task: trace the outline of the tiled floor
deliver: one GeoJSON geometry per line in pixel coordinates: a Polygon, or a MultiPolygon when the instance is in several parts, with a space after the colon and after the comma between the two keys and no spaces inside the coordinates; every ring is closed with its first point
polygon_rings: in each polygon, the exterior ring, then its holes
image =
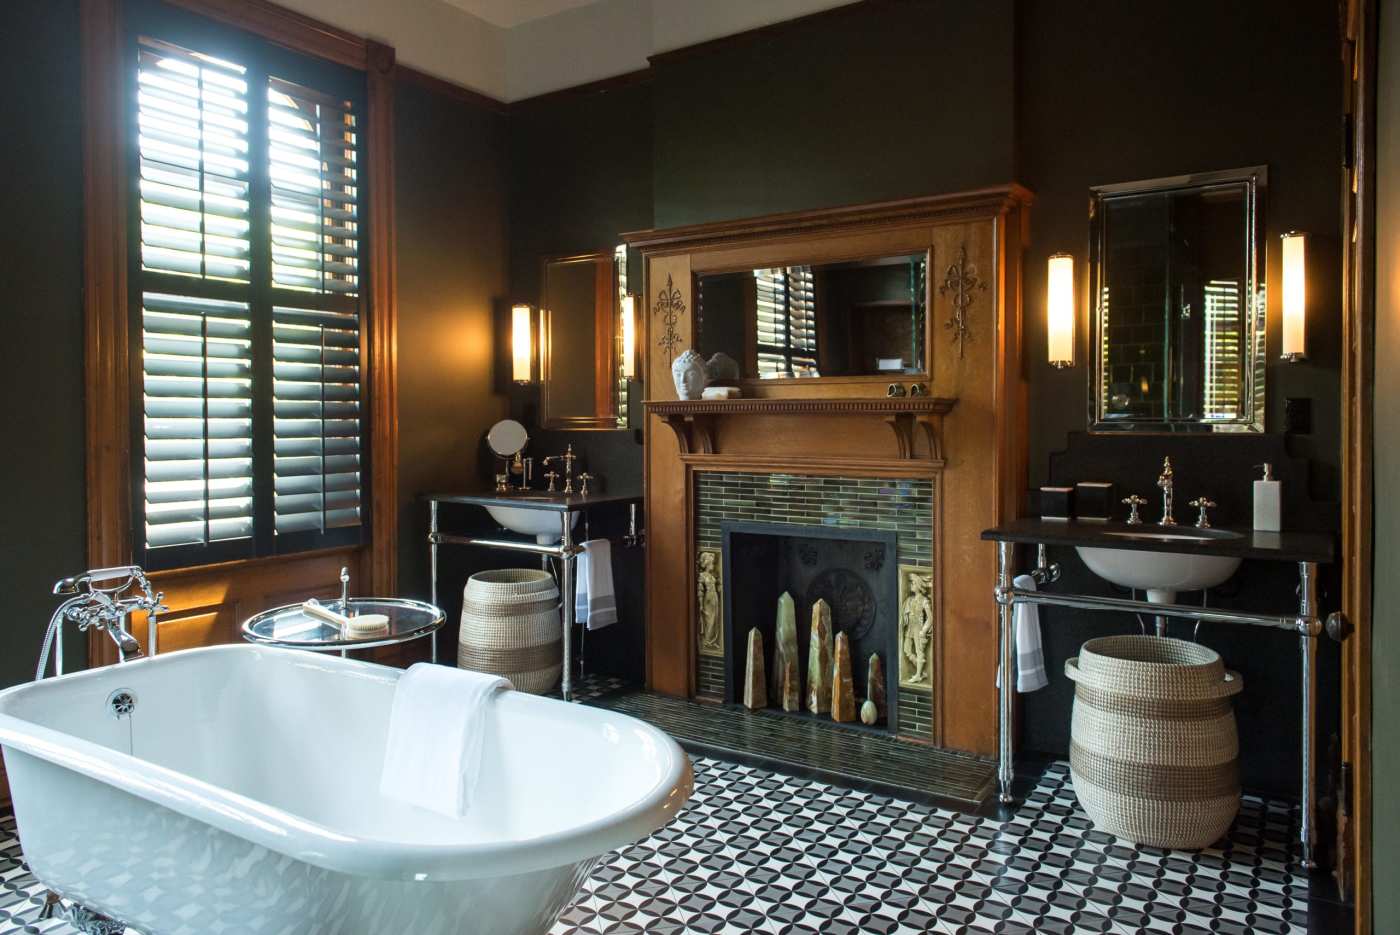
{"type": "MultiPolygon", "coordinates": [[[[1263,933],[1308,931],[1307,880],[1290,866],[1293,820],[1287,806],[1246,796],[1239,820],[1224,847],[1192,855],[1139,848],[1093,830],[1074,799],[1065,764],[1052,763],[1009,817],[972,814],[843,789],[747,766],[697,756],[695,798],[677,820],[654,836],[603,860],[554,933],[779,933],[1064,932],[1263,933]]],[[[0,933],[73,933],[60,923],[34,923],[44,891],[22,864],[11,816],[0,817],[0,933]]],[[[1312,931],[1342,931],[1330,924],[1312,931]]]]}

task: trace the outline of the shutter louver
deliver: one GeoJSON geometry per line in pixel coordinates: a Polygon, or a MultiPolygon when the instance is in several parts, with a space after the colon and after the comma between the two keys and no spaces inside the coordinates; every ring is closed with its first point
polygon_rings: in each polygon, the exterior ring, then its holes
{"type": "Polygon", "coordinates": [[[273,287],[352,296],[358,293],[358,199],[356,123],[348,103],[272,76],[268,83],[269,170],[271,182],[272,283],[273,287]]]}
{"type": "Polygon", "coordinates": [[[247,86],[242,67],[144,38],[139,47],[138,104],[141,237],[141,263],[145,270],[247,283],[250,270],[247,86]]]}
{"type": "Polygon", "coordinates": [[[146,293],[142,303],[143,330],[144,486],[146,542],[148,548],[209,543],[251,537],[253,524],[252,411],[252,346],[249,306],[245,303],[146,293]]]}
{"type": "Polygon", "coordinates": [[[359,340],[358,315],[277,306],[273,308],[274,336],[274,404],[276,531],[279,535],[359,525],[361,477],[359,340]]]}

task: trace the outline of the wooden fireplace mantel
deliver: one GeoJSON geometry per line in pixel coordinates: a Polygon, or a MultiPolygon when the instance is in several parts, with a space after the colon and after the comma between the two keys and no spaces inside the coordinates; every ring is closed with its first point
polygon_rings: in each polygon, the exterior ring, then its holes
{"type": "Polygon", "coordinates": [[[1031,194],[1015,184],[985,190],[642,232],[623,236],[643,257],[637,341],[639,371],[646,390],[644,446],[648,539],[646,562],[646,673],[650,689],[681,697],[697,697],[702,662],[697,630],[700,489],[705,478],[733,474],[917,482],[932,494],[926,538],[931,545],[933,628],[929,637],[931,728],[919,738],[946,748],[987,756],[998,750],[996,693],[992,690],[998,661],[995,605],[988,597],[997,585],[996,553],[978,540],[981,531],[1014,516],[1026,484],[1026,387],[1021,335],[1021,255],[1031,194]],[[927,258],[922,373],[742,381],[745,399],[676,401],[671,367],[679,354],[702,347],[699,278],[714,273],[920,254],[927,258]],[[889,381],[924,384],[929,395],[886,397],[889,381]]]}
{"type": "Polygon", "coordinates": [[[746,416],[866,416],[880,419],[890,426],[895,435],[899,460],[915,460],[914,426],[921,428],[927,441],[929,456],[920,460],[940,464],[945,460],[943,445],[943,419],[956,405],[956,398],[915,396],[910,397],[790,398],[752,398],[725,400],[670,400],[645,402],[646,411],[660,418],[675,434],[682,457],[718,454],[714,421],[720,418],[746,416]]]}

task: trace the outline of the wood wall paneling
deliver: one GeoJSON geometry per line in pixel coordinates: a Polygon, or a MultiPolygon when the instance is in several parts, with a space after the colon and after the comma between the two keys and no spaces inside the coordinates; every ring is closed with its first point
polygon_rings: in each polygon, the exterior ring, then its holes
{"type": "MultiPolygon", "coordinates": [[[[647,414],[644,445],[646,511],[649,538],[646,557],[646,676],[649,689],[685,698],[693,694],[694,644],[692,567],[688,557],[693,536],[690,503],[691,477],[670,432],[656,415],[647,414]]],[[[654,257],[645,264],[644,287],[646,302],[644,339],[645,385],[652,400],[675,400],[677,396],[671,376],[671,361],[694,343],[692,274],[688,254],[654,257]]]]}

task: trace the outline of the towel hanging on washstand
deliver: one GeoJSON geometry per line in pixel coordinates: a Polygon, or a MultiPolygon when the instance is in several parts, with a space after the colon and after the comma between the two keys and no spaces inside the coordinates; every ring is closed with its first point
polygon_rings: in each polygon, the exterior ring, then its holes
{"type": "MultiPolygon", "coordinates": [[[[1049,685],[1045,666],[1038,610],[1038,605],[1026,602],[1014,604],[1013,626],[1015,685],[1018,693],[1026,693],[1038,690],[1049,685]]],[[[1036,582],[1031,575],[1021,575],[1014,579],[1013,584],[1016,589],[1036,591],[1036,582]]],[[[998,670],[997,685],[1001,684],[1001,674],[998,670]]]]}
{"type": "Polygon", "coordinates": [[[576,560],[575,620],[591,631],[616,623],[618,619],[617,607],[611,563],[611,545],[609,540],[604,538],[585,541],[576,560]]]}

